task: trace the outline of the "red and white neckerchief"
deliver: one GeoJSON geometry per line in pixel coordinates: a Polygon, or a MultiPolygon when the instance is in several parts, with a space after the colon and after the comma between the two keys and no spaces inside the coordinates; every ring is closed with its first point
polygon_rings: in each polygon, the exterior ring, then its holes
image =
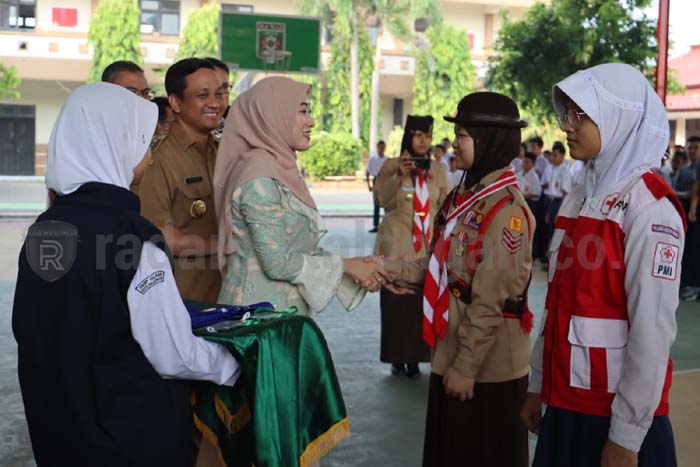
{"type": "Polygon", "coordinates": [[[416,252],[421,250],[423,239],[425,239],[427,249],[429,247],[431,239],[431,228],[430,205],[429,192],[425,172],[420,170],[415,177],[414,182],[414,194],[413,203],[414,207],[413,230],[413,245],[416,252]]]}
{"type": "Polygon", "coordinates": [[[435,347],[437,337],[444,339],[448,325],[449,294],[447,290],[448,277],[446,263],[451,241],[451,234],[457,224],[458,218],[482,199],[505,187],[513,185],[517,186],[517,180],[513,171],[509,168],[496,181],[474,194],[468,194],[467,199],[446,215],[444,230],[436,232],[437,238],[435,247],[429,261],[429,265],[424,284],[423,311],[423,337],[425,341],[431,348],[435,347]]]}

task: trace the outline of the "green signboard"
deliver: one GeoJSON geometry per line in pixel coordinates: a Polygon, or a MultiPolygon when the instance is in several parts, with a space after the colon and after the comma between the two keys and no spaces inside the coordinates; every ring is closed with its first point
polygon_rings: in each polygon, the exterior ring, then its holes
{"type": "Polygon", "coordinates": [[[237,13],[222,13],[220,21],[220,47],[221,59],[233,69],[240,70],[275,71],[309,73],[318,73],[320,69],[320,40],[321,28],[319,19],[313,18],[237,13]]]}

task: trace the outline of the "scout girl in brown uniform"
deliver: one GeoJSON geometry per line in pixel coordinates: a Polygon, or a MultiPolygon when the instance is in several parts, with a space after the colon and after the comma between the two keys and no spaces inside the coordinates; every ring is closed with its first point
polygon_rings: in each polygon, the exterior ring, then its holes
{"type": "MultiPolygon", "coordinates": [[[[388,256],[403,254],[407,260],[425,258],[429,247],[433,221],[450,188],[445,169],[442,164],[432,164],[429,169],[419,169],[410,158],[424,158],[429,162],[428,152],[431,146],[433,118],[409,115],[406,122],[400,158],[386,160],[375,182],[375,190],[379,204],[385,209],[385,215],[380,226],[374,249],[374,254],[388,256]]],[[[380,295],[381,317],[381,344],[380,361],[392,364],[392,374],[407,373],[408,377],[419,375],[418,362],[429,362],[429,350],[421,336],[422,297],[415,295],[398,295],[382,288],[380,295]]]]}
{"type": "Polygon", "coordinates": [[[424,283],[424,337],[433,349],[432,366],[423,463],[425,467],[441,466],[524,467],[528,465],[527,433],[518,416],[520,406],[526,395],[532,314],[528,311],[526,295],[531,271],[531,236],[535,227],[532,215],[518,188],[510,162],[517,155],[521,128],[525,126],[513,101],[503,95],[487,92],[470,94],[461,100],[456,117],[444,119],[455,123],[454,153],[458,168],[468,171],[465,182],[450,193],[436,220],[432,257],[411,263],[386,260],[386,266],[396,274],[400,285],[424,283]]]}

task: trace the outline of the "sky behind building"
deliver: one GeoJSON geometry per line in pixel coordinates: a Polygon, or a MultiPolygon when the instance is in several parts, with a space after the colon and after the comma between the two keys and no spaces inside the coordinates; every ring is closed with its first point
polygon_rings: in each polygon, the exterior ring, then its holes
{"type": "MultiPolygon", "coordinates": [[[[700,23],[700,0],[670,0],[670,33],[671,47],[669,51],[669,57],[673,58],[683,54],[689,50],[691,45],[696,45],[700,44],[700,29],[698,26],[700,23]]],[[[659,0],[653,0],[651,5],[647,12],[648,15],[653,18],[658,18],[659,0]]]]}

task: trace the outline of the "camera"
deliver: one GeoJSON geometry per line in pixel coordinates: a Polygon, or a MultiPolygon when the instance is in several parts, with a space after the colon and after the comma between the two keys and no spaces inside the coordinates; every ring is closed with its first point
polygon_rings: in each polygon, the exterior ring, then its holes
{"type": "Polygon", "coordinates": [[[431,159],[424,157],[413,157],[409,159],[413,162],[416,169],[424,169],[429,170],[431,166],[431,159]]]}

